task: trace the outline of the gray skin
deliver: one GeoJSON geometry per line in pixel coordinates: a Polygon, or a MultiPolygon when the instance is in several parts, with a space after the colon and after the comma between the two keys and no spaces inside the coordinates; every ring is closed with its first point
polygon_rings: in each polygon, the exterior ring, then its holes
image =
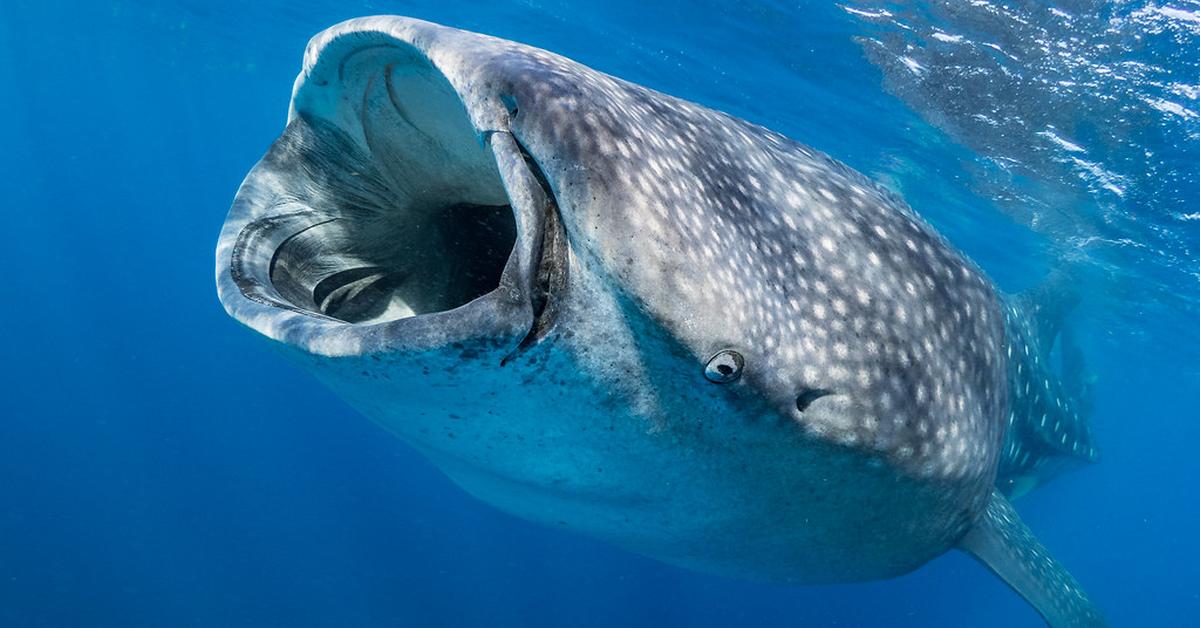
{"type": "MultiPolygon", "coordinates": [[[[999,573],[1056,625],[1100,625],[1085,602],[1039,601],[1004,571],[1031,567],[1000,538],[1025,538],[1002,522],[1017,479],[1037,477],[1021,444],[1005,441],[1013,391],[1018,389],[1008,328],[1034,329],[1016,305],[1005,305],[985,275],[893,195],[831,158],[759,126],[603,74],[543,50],[402,17],[374,17],[342,23],[312,39],[296,84],[287,130],[241,185],[217,249],[218,294],[230,315],[274,341],[357,409],[419,450],[472,495],[518,516],[587,534],[675,564],[731,576],[801,583],[871,580],[906,573],[958,544],[999,573]],[[1017,466],[997,492],[997,470],[1004,455],[1017,466]]],[[[1051,560],[1027,588],[1043,589],[1048,577],[1074,593],[1074,581],[1051,560]]],[[[1085,429],[1070,429],[1071,445],[1094,457],[1085,429]]]]}

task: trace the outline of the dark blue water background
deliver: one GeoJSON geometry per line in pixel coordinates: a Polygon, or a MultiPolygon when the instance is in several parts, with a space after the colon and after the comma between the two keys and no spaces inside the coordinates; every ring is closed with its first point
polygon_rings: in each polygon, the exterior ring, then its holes
{"type": "Polygon", "coordinates": [[[538,0],[515,2],[79,2],[7,0],[0,7],[0,202],[4,234],[0,257],[0,626],[34,626],[990,626],[1037,625],[1036,615],[985,570],[959,554],[946,555],[903,579],[868,584],[803,588],[732,581],[673,568],[576,536],[515,520],[469,498],[401,443],[367,422],[223,314],[213,289],[214,241],[237,184],[283,127],[290,89],[307,37],[342,19],[373,13],[407,14],[539,45],[624,77],[746,117],[814,145],[894,187],[1009,291],[1027,287],[1061,256],[1089,263],[1088,299],[1077,323],[1097,381],[1095,425],[1103,461],[1061,478],[1017,503],[1027,521],[1119,626],[1188,626],[1200,615],[1198,356],[1200,210],[1197,3],[1063,2],[1054,14],[1039,3],[858,3],[663,3],[538,0]]]}

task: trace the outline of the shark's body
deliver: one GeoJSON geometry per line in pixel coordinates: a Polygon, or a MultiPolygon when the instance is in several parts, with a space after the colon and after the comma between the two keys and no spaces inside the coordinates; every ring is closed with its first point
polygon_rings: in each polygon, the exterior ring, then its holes
{"type": "Polygon", "coordinates": [[[1068,575],[1038,548],[1002,496],[1029,489],[1063,456],[1094,457],[1085,426],[1044,364],[1052,338],[1016,299],[1006,303],[981,272],[895,197],[832,159],[759,126],[613,78],[545,51],[414,20],[386,17],[345,22],[314,38],[296,86],[288,129],[240,189],[218,247],[218,288],[230,315],[284,345],[355,407],[420,450],[468,491],[522,517],[584,532],[671,562],[722,574],[807,583],[876,579],[901,574],[958,545],[999,573],[1056,625],[1097,625],[1102,621],[1068,575]],[[1036,402],[1025,390],[1032,377],[1045,381],[1036,402]]]}

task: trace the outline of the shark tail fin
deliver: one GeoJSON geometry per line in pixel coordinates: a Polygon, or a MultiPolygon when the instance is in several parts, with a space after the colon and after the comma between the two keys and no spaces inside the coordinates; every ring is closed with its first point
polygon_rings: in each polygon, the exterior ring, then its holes
{"type": "Polygon", "coordinates": [[[989,505],[974,525],[958,543],[958,547],[981,562],[1033,606],[1051,628],[1100,628],[1108,625],[1099,609],[1091,602],[1078,583],[1062,565],[1056,561],[1034,536],[1004,496],[997,491],[993,491],[989,505]]]}

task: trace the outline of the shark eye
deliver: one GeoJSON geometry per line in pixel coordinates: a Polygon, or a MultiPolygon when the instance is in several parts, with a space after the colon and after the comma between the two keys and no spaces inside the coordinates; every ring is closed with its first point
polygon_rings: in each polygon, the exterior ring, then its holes
{"type": "Polygon", "coordinates": [[[740,376],[744,366],[744,358],[740,353],[730,350],[723,350],[712,356],[705,365],[705,378],[714,383],[727,383],[737,380],[740,376]]]}

